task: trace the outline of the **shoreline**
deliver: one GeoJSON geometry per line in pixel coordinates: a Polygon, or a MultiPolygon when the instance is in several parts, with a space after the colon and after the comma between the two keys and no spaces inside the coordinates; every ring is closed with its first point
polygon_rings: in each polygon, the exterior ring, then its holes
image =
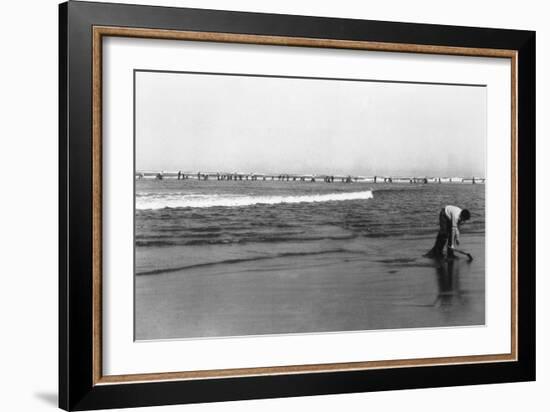
{"type": "MultiPolygon", "coordinates": [[[[298,333],[314,333],[405,328],[484,325],[485,319],[484,234],[462,233],[462,246],[475,256],[473,263],[461,258],[451,261],[439,261],[421,257],[432,246],[433,237],[407,237],[332,239],[307,245],[284,242],[280,244],[203,247],[203,255],[197,255],[185,247],[179,247],[178,259],[185,263],[185,267],[162,273],[136,276],[135,312],[137,340],[217,337],[298,333]],[[302,248],[294,256],[288,252],[298,247],[302,248]],[[218,261],[207,258],[213,254],[218,261]]],[[[174,256],[174,250],[158,248],[152,254],[160,253],[155,260],[164,258],[162,253],[174,256]]]]}

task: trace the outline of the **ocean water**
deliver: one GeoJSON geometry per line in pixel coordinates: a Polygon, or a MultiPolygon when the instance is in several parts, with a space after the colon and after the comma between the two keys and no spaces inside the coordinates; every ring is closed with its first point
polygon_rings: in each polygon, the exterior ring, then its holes
{"type": "MultiPolygon", "coordinates": [[[[326,240],[431,235],[437,231],[439,209],[448,204],[470,209],[473,218],[462,227],[465,233],[483,233],[485,224],[484,202],[485,184],[418,184],[326,183],[263,181],[219,181],[173,180],[137,180],[136,187],[135,241],[138,255],[148,248],[176,246],[229,245],[274,244],[282,242],[307,243],[326,240]]],[[[165,268],[173,268],[164,258],[154,270],[159,273],[165,268]]],[[[147,272],[138,265],[136,274],[147,272]]]]}
{"type": "Polygon", "coordinates": [[[485,234],[485,184],[397,184],[255,181],[167,180],[136,180],[135,243],[136,298],[135,303],[135,336],[138,340],[329,332],[405,328],[484,325],[485,319],[485,234]],[[461,227],[461,247],[474,255],[474,260],[436,261],[422,256],[433,244],[438,228],[439,210],[448,204],[469,208],[473,218],[461,227]]]}

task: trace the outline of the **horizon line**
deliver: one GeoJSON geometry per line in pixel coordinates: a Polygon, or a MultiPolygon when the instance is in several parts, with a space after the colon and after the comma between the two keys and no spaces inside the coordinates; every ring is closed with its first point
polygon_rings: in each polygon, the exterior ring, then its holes
{"type": "Polygon", "coordinates": [[[363,174],[341,173],[300,173],[278,172],[255,172],[233,171],[215,171],[207,170],[203,171],[199,170],[194,171],[184,170],[155,170],[151,169],[141,170],[135,169],[135,175],[152,176],[162,175],[163,176],[181,176],[185,175],[190,176],[226,176],[271,177],[285,177],[298,178],[325,177],[344,178],[348,177],[360,179],[374,178],[411,179],[454,179],[452,178],[486,180],[486,176],[468,174],[454,175],[415,174],[363,174]]]}

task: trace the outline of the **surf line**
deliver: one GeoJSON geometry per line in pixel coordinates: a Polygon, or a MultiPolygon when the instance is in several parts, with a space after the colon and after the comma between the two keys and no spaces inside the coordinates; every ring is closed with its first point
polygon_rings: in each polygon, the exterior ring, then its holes
{"type": "Polygon", "coordinates": [[[194,208],[223,207],[241,207],[265,204],[269,205],[280,204],[311,203],[316,203],[334,201],[363,200],[373,199],[373,190],[366,191],[334,193],[290,196],[285,195],[271,196],[214,195],[201,195],[169,194],[161,196],[141,196],[136,198],[136,209],[141,210],[150,210],[168,208],[183,208],[187,207],[194,208]]]}

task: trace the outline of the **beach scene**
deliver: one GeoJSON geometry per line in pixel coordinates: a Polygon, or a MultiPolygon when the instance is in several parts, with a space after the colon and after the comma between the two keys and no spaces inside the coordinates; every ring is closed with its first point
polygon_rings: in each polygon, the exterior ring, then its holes
{"type": "Polygon", "coordinates": [[[251,335],[474,325],[484,324],[484,184],[426,184],[312,183],[308,182],[163,180],[145,179],[136,181],[136,335],[138,339],[251,335]],[[421,256],[432,246],[438,226],[437,213],[440,205],[448,203],[468,204],[474,218],[462,229],[462,240],[475,259],[434,260],[421,256]]]}
{"type": "Polygon", "coordinates": [[[486,88],[468,85],[401,84],[343,79],[292,78],[136,71],[135,76],[135,139],[134,208],[135,284],[135,340],[211,338],[423,328],[464,327],[485,325],[485,195],[487,182],[485,178],[486,88]]]}

